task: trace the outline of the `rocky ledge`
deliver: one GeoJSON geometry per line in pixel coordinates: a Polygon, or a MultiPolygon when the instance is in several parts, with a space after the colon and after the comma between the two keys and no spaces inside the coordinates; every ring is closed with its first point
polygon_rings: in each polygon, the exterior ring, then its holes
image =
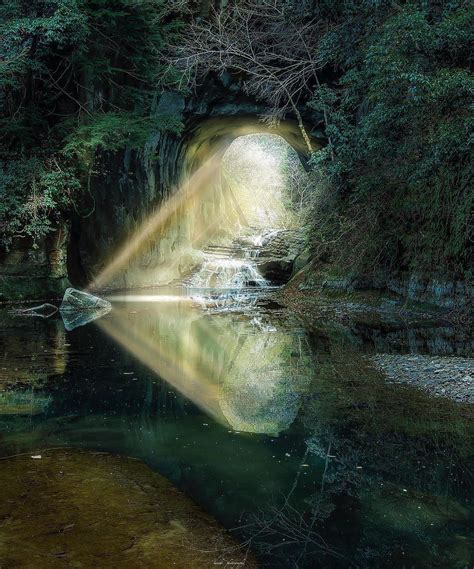
{"type": "Polygon", "coordinates": [[[299,260],[304,256],[305,240],[303,231],[292,229],[274,231],[265,236],[263,243],[259,251],[257,259],[257,268],[264,278],[275,284],[282,284],[287,283],[295,271],[299,270],[304,263],[299,260]]]}
{"type": "Polygon", "coordinates": [[[443,396],[464,403],[474,403],[474,359],[457,357],[441,357],[422,355],[379,354],[371,357],[372,362],[386,375],[389,381],[408,384],[426,391],[435,396],[443,396]]]}

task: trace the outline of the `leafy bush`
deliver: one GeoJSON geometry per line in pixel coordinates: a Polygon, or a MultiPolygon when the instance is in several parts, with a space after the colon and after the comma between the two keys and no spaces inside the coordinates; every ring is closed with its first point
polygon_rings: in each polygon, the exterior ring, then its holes
{"type": "Polygon", "coordinates": [[[181,128],[179,113],[159,115],[154,111],[158,95],[155,84],[162,73],[161,52],[179,28],[180,22],[165,0],[156,0],[148,2],[89,0],[5,0],[0,6],[0,239],[0,246],[8,247],[15,235],[32,237],[34,244],[65,218],[80,195],[80,188],[88,186],[98,149],[115,151],[125,148],[139,148],[154,132],[167,130],[177,131],[181,128]]]}
{"type": "Polygon", "coordinates": [[[313,159],[316,167],[327,177],[336,196],[332,211],[317,207],[319,197],[315,196],[313,241],[321,250],[321,241],[334,243],[334,247],[325,247],[325,254],[358,270],[381,266],[398,268],[463,272],[468,265],[471,215],[473,206],[471,148],[473,120],[470,111],[474,81],[468,69],[468,45],[472,38],[474,11],[466,2],[447,2],[442,9],[429,7],[427,3],[411,2],[388,15],[380,27],[369,29],[370,19],[361,34],[357,66],[352,66],[335,50],[334,63],[346,68],[336,86],[319,88],[310,104],[317,110],[325,110],[329,118],[327,132],[331,137],[332,146],[313,159]],[[342,248],[336,233],[359,248],[356,255],[353,247],[342,248]]]}
{"type": "Polygon", "coordinates": [[[68,211],[81,187],[80,182],[71,168],[62,169],[56,160],[51,163],[37,157],[23,160],[12,160],[5,163],[0,161],[0,218],[1,222],[0,231],[0,244],[7,250],[11,244],[13,237],[30,237],[33,241],[33,246],[37,246],[37,240],[41,238],[54,229],[55,223],[68,211]]]}

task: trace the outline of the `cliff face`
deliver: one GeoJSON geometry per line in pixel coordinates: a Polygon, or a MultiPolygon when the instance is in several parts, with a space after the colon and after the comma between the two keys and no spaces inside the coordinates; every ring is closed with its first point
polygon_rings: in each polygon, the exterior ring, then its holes
{"type": "MultiPolygon", "coordinates": [[[[187,101],[171,93],[163,95],[157,107],[158,111],[181,112],[184,117],[184,128],[181,136],[157,133],[140,152],[128,152],[102,156],[100,172],[91,182],[92,199],[86,195],[89,210],[84,217],[75,216],[73,220],[69,261],[69,272],[73,280],[99,287],[123,288],[169,284],[193,268],[201,259],[198,251],[216,236],[224,236],[238,221],[238,213],[232,198],[221,183],[220,160],[228,146],[239,136],[257,132],[279,134],[297,151],[304,163],[307,151],[297,123],[290,119],[271,129],[258,119],[265,109],[244,96],[238,84],[229,83],[225,77],[220,85],[210,82],[198,97],[187,101]],[[107,265],[124,253],[124,262],[110,271],[107,265]]],[[[307,114],[308,130],[319,125],[321,117],[307,114]]],[[[320,134],[314,129],[312,139],[315,150],[325,143],[320,134]]]]}
{"type": "Polygon", "coordinates": [[[60,297],[65,289],[70,285],[67,268],[67,251],[70,235],[70,225],[62,224],[57,230],[51,233],[34,247],[30,239],[16,239],[11,250],[0,257],[0,301],[31,299],[31,300],[60,297]]]}
{"type": "MultiPolygon", "coordinates": [[[[26,239],[15,242],[11,251],[0,260],[1,300],[38,299],[59,296],[69,284],[116,288],[163,285],[177,279],[200,261],[198,250],[212,237],[229,229],[236,220],[235,207],[220,183],[220,158],[234,139],[241,135],[260,132],[279,134],[293,146],[304,161],[307,153],[298,125],[293,119],[284,120],[276,129],[271,129],[258,119],[267,109],[244,94],[240,80],[225,76],[218,80],[210,78],[197,95],[187,99],[173,93],[162,94],[153,111],[182,113],[184,127],[180,136],[158,132],[151,136],[142,150],[102,154],[97,156],[93,175],[76,211],[72,211],[70,221],[39,243],[35,250],[26,239]],[[111,261],[125,251],[124,262],[110,270],[106,269],[111,261]],[[133,241],[140,234],[139,244],[133,241]]],[[[316,150],[325,143],[320,130],[321,117],[308,111],[304,117],[316,150]]]]}
{"type": "Polygon", "coordinates": [[[377,275],[362,275],[349,272],[334,271],[333,267],[321,265],[317,266],[309,264],[298,274],[297,284],[298,290],[303,291],[307,294],[317,294],[322,291],[349,294],[365,291],[376,291],[398,296],[408,301],[413,301],[451,310],[460,309],[464,311],[471,309],[474,301],[474,288],[472,283],[453,275],[436,274],[436,273],[400,271],[392,273],[385,271],[379,271],[377,275]]]}

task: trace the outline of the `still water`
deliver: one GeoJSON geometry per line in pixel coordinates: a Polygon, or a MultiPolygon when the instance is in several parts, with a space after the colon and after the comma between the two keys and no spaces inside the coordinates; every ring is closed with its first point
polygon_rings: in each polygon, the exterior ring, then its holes
{"type": "MultiPolygon", "coordinates": [[[[67,332],[60,317],[41,319],[13,317],[3,310],[0,315],[0,383],[9,389],[0,392],[0,453],[4,456],[58,446],[103,450],[140,458],[177,485],[256,552],[263,567],[396,567],[471,568],[474,559],[473,514],[473,408],[428,396],[412,388],[388,384],[371,365],[368,356],[373,351],[407,351],[402,335],[416,336],[417,330],[406,330],[396,336],[396,342],[373,342],[373,334],[326,323],[306,327],[296,316],[270,303],[219,310],[173,291],[113,296],[113,310],[101,319],[67,332]]],[[[415,344],[426,350],[426,342],[415,344]]]]}

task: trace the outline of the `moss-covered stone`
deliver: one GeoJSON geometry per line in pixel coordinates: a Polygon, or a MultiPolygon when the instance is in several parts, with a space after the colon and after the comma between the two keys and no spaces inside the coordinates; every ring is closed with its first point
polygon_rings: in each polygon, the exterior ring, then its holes
{"type": "Polygon", "coordinates": [[[15,239],[9,252],[0,251],[0,302],[30,300],[48,300],[61,298],[64,292],[70,285],[66,263],[69,238],[69,226],[65,224],[59,227],[34,246],[30,239],[15,239]]]}
{"type": "Polygon", "coordinates": [[[255,561],[211,518],[163,477],[151,471],[142,463],[134,459],[106,454],[59,449],[38,453],[36,460],[28,455],[1,461],[0,482],[3,490],[0,506],[0,566],[34,569],[77,568],[114,569],[205,568],[219,566],[257,567],[255,561]]]}

